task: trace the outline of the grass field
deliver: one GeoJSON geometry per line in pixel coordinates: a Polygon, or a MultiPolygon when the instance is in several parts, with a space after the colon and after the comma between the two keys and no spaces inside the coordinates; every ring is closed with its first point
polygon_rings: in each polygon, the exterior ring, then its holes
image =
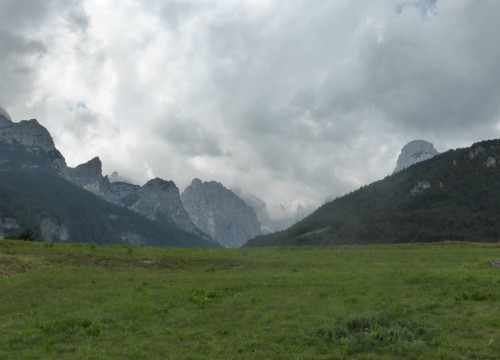
{"type": "Polygon", "coordinates": [[[97,247],[92,245],[37,243],[0,240],[0,359],[345,359],[499,359],[500,350],[500,268],[493,268],[489,262],[500,257],[500,245],[445,243],[421,245],[360,246],[315,248],[219,249],[160,249],[120,246],[97,247]]]}

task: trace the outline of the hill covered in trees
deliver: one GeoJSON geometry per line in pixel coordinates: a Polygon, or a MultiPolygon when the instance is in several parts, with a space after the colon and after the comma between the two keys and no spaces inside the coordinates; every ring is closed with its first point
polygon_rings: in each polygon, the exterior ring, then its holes
{"type": "Polygon", "coordinates": [[[500,236],[500,140],[490,140],[474,144],[469,148],[451,150],[366,186],[322,206],[311,215],[286,230],[263,236],[256,237],[248,242],[246,246],[352,244],[427,242],[451,240],[479,242],[499,242],[500,236]]]}

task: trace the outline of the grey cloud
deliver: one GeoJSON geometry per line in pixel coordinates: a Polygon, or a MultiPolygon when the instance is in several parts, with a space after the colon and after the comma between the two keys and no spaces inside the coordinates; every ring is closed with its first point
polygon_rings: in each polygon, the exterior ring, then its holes
{"type": "Polygon", "coordinates": [[[188,156],[208,155],[211,156],[223,156],[225,155],[220,146],[218,139],[198,121],[191,119],[184,119],[171,115],[166,118],[156,126],[163,139],[176,148],[179,152],[188,156]]]}
{"type": "Polygon", "coordinates": [[[403,12],[406,7],[413,7],[417,9],[424,18],[437,15],[438,13],[438,5],[437,7],[438,0],[414,0],[412,1],[404,1],[396,6],[396,12],[399,14],[403,12]]]}
{"type": "Polygon", "coordinates": [[[204,3],[194,1],[182,0],[168,0],[166,1],[156,3],[150,10],[151,12],[159,14],[164,21],[163,24],[171,31],[177,32],[187,18],[194,13],[199,13],[201,8],[205,8],[211,5],[204,3]]]}
{"type": "Polygon", "coordinates": [[[269,203],[292,201],[307,196],[322,200],[327,195],[338,195],[390,173],[401,146],[413,138],[427,138],[439,147],[465,144],[499,134],[495,127],[500,120],[500,48],[496,43],[500,2],[416,0],[386,1],[325,1],[263,2],[260,7],[247,2],[216,1],[212,2],[188,1],[136,2],[133,9],[123,2],[102,5],[115,14],[102,38],[86,31],[96,25],[91,3],[26,0],[41,16],[12,0],[1,2],[0,10],[11,9],[9,20],[1,10],[0,46],[6,55],[0,59],[0,72],[9,85],[0,84],[0,102],[10,111],[10,103],[28,103],[33,86],[39,91],[39,108],[75,102],[76,95],[54,99],[50,97],[51,84],[74,79],[48,79],[46,84],[37,84],[37,56],[50,68],[50,59],[64,60],[65,53],[55,53],[53,43],[59,39],[32,36],[34,30],[57,26],[70,29],[82,46],[67,51],[77,69],[72,76],[82,77],[87,109],[63,109],[52,122],[63,133],[77,134],[80,130],[92,145],[104,140],[96,135],[108,120],[130,139],[135,169],[147,168],[157,175],[186,182],[189,175],[239,186],[245,192],[253,191],[269,203]],[[281,191],[288,199],[275,201],[268,198],[281,191]],[[171,160],[166,168],[160,153],[171,160]],[[54,22],[55,16],[62,16],[66,23],[54,22]],[[12,26],[18,19],[20,27],[12,26]]]}
{"type": "Polygon", "coordinates": [[[91,137],[95,135],[98,130],[100,121],[101,123],[100,115],[88,108],[86,104],[82,102],[76,102],[78,103],[70,104],[68,106],[69,113],[72,117],[72,121],[65,122],[66,129],[75,136],[83,140],[87,140],[91,137]]]}
{"type": "Polygon", "coordinates": [[[41,24],[43,24],[54,2],[50,0],[46,1],[30,0],[3,0],[0,4],[0,21],[1,27],[5,28],[16,29],[35,28],[41,24]]]}
{"type": "Polygon", "coordinates": [[[39,58],[43,56],[46,52],[44,44],[39,41],[25,38],[4,30],[0,30],[0,52],[2,55],[0,58],[0,72],[2,75],[2,80],[0,83],[0,102],[8,106],[12,106],[20,96],[30,92],[35,81],[36,70],[34,66],[39,58]]]}
{"type": "Polygon", "coordinates": [[[88,27],[89,23],[88,17],[84,10],[80,0],[46,0],[42,1],[36,0],[3,0],[0,4],[0,27],[10,29],[17,31],[22,31],[29,30],[34,31],[46,25],[49,18],[55,15],[67,19],[73,27],[82,29],[88,27]]]}
{"type": "MultiPolygon", "coordinates": [[[[214,84],[219,91],[215,96],[232,119],[236,119],[231,128],[235,135],[254,144],[262,163],[268,170],[290,179],[301,179],[320,184],[322,178],[330,180],[336,176],[328,167],[328,158],[321,151],[324,146],[333,154],[348,146],[357,157],[370,156],[365,150],[354,145],[361,135],[368,137],[364,143],[374,146],[380,139],[375,138],[393,131],[403,137],[423,135],[442,138],[463,136],[480,123],[481,130],[473,135],[480,137],[489,134],[498,113],[498,81],[497,46],[492,46],[484,36],[496,22],[494,18],[499,12],[492,3],[478,12],[487,20],[472,27],[468,16],[458,13],[464,3],[456,5],[448,4],[438,14],[437,1],[408,1],[401,4],[399,14],[394,14],[390,7],[372,6],[373,13],[347,14],[346,19],[330,16],[334,8],[323,2],[309,16],[309,22],[303,20],[304,8],[299,7],[282,13],[273,12],[254,21],[237,12],[215,24],[209,24],[203,46],[214,84]],[[370,17],[380,22],[380,41],[363,22],[370,17]],[[311,156],[324,159],[316,169],[308,172],[311,156]],[[417,9],[421,19],[412,19],[410,7],[417,9]],[[357,28],[356,32],[346,33],[341,29],[345,26],[357,28]],[[457,28],[458,18],[466,28],[457,28]],[[436,17],[431,21],[426,21],[430,15],[436,17]],[[351,43],[350,48],[341,42],[351,43]],[[482,48],[487,43],[490,49],[482,48]]],[[[339,166],[339,160],[339,156],[331,155],[331,166],[339,166]]]]}
{"type": "Polygon", "coordinates": [[[51,46],[40,34],[40,30],[48,26],[54,17],[67,17],[71,28],[75,28],[77,23],[80,29],[88,26],[81,3],[76,0],[67,1],[57,0],[40,1],[36,0],[5,0],[0,3],[0,51],[2,55],[0,59],[0,72],[2,76],[2,82],[0,86],[0,102],[14,106],[18,101],[25,102],[36,86],[40,69],[40,62],[50,51],[51,46]]]}
{"type": "Polygon", "coordinates": [[[427,33],[430,29],[424,29],[420,32],[393,35],[383,44],[372,49],[366,68],[372,70],[367,72],[369,85],[364,90],[369,92],[362,97],[373,96],[373,103],[383,110],[390,121],[396,123],[401,130],[440,134],[464,134],[467,130],[480,124],[485,134],[494,124],[499,111],[498,99],[500,95],[500,48],[491,45],[488,38],[494,34],[491,28],[496,16],[492,15],[500,10],[500,4],[483,9],[481,15],[485,21],[472,24],[467,17],[458,27],[455,19],[436,19],[440,24],[424,24],[423,27],[437,27],[433,33],[427,33]]]}

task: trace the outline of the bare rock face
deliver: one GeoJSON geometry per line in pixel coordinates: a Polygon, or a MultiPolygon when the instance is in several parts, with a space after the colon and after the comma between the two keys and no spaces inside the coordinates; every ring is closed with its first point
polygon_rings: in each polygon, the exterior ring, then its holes
{"type": "Polygon", "coordinates": [[[154,178],[138,189],[138,198],[129,208],[138,212],[154,220],[160,218],[170,219],[176,224],[189,232],[197,234],[201,236],[204,235],[192,222],[182,203],[179,190],[173,181],[166,181],[159,178],[154,178]]]}
{"type": "Polygon", "coordinates": [[[136,202],[139,198],[139,192],[140,186],[124,182],[113,182],[108,185],[104,182],[102,182],[104,195],[107,200],[118,204],[126,206],[130,206],[136,202]]]}
{"type": "Polygon", "coordinates": [[[111,183],[118,182],[129,182],[129,180],[123,177],[116,171],[115,171],[111,173],[112,174],[108,176],[109,180],[111,183]]]}
{"type": "Polygon", "coordinates": [[[203,182],[198,179],[194,179],[191,184],[184,191],[181,197],[185,208],[191,219],[195,225],[225,247],[238,247],[244,245],[247,240],[261,234],[261,226],[253,209],[249,206],[240,198],[231,191],[218,182],[203,182]]]}
{"type": "Polygon", "coordinates": [[[53,219],[49,218],[44,218],[40,224],[40,229],[42,241],[51,242],[64,242],[69,240],[69,234],[68,230],[64,224],[60,224],[53,219]]]}
{"type": "Polygon", "coordinates": [[[392,174],[394,174],[412,165],[422,161],[427,160],[433,157],[438,154],[432,143],[424,140],[414,140],[405,145],[402,149],[400,154],[398,158],[396,167],[392,174]]]}
{"type": "MultiPolygon", "coordinates": [[[[64,174],[66,167],[66,163],[64,158],[61,153],[57,150],[50,134],[47,129],[40,124],[35,119],[29,120],[24,120],[18,123],[12,122],[9,115],[0,107],[0,144],[12,146],[15,145],[21,146],[27,151],[37,156],[41,159],[43,158],[43,167],[60,174],[64,174]]],[[[33,163],[29,166],[41,166],[42,162],[38,162],[37,164],[33,163]]]]}
{"type": "Polygon", "coordinates": [[[104,179],[102,173],[102,163],[98,156],[85,163],[81,164],[74,168],[68,168],[67,173],[67,178],[71,181],[90,191],[98,193],[100,184],[104,179]]]}
{"type": "Polygon", "coordinates": [[[11,144],[19,144],[24,146],[33,151],[42,151],[46,152],[53,151],[57,151],[54,144],[52,137],[45,127],[38,123],[37,119],[25,120],[18,123],[15,123],[11,121],[7,114],[0,111],[0,139],[4,142],[11,144]]]}

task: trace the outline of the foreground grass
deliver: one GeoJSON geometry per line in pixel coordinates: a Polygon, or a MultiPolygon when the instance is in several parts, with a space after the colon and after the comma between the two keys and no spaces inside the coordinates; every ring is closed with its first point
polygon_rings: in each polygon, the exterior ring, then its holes
{"type": "Polygon", "coordinates": [[[0,245],[0,359],[321,359],[359,358],[364,359],[497,359],[500,352],[500,269],[491,267],[490,262],[500,256],[500,245],[462,244],[444,244],[314,248],[241,249],[157,249],[119,246],[101,247],[77,244],[44,244],[1,240],[0,245]]]}

